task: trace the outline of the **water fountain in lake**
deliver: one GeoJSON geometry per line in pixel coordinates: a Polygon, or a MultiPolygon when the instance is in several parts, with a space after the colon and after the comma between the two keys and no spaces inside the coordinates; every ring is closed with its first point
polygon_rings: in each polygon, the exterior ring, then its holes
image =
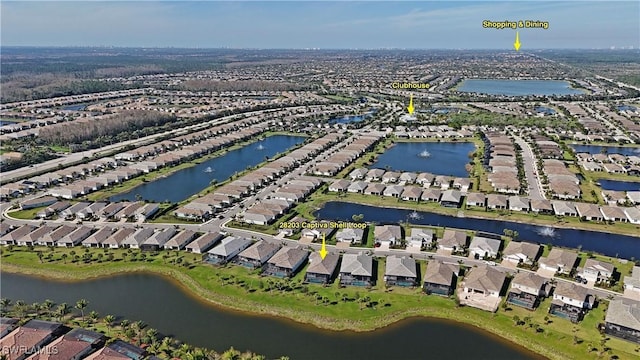
{"type": "Polygon", "coordinates": [[[265,149],[264,145],[260,144],[259,144],[256,149],[259,150],[263,150],[265,149]]]}
{"type": "Polygon", "coordinates": [[[550,237],[552,238],[557,236],[555,232],[555,229],[551,227],[540,227],[535,231],[540,235],[546,237],[550,237]]]}
{"type": "Polygon", "coordinates": [[[211,167],[207,167],[204,171],[205,173],[209,173],[213,172],[213,169],[211,167]]]}
{"type": "Polygon", "coordinates": [[[422,218],[422,217],[419,213],[414,210],[413,212],[408,215],[408,218],[412,220],[417,220],[422,218]]]}
{"type": "Polygon", "coordinates": [[[425,158],[427,158],[431,156],[430,152],[429,152],[426,150],[423,151],[418,154],[418,157],[425,158]]]}

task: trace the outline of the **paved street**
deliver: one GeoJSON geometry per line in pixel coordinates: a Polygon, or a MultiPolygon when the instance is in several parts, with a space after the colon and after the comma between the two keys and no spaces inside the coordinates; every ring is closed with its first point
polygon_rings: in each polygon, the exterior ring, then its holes
{"type": "Polygon", "coordinates": [[[546,199],[545,193],[540,179],[537,167],[536,158],[529,144],[522,138],[514,134],[515,142],[521,147],[525,174],[528,185],[529,199],[546,199]]]}

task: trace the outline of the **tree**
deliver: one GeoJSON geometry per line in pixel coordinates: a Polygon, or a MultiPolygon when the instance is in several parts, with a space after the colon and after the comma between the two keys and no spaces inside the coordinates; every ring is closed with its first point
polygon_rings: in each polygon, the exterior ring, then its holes
{"type": "Polygon", "coordinates": [[[75,307],[76,309],[80,310],[81,314],[81,318],[84,322],[84,311],[86,308],[88,304],[88,301],[85,299],[81,299],[77,301],[75,307]]]}
{"type": "Polygon", "coordinates": [[[66,264],[66,260],[68,256],[65,252],[61,257],[64,263],[66,264]]]}
{"type": "Polygon", "coordinates": [[[94,311],[91,311],[89,314],[89,318],[92,322],[93,324],[99,317],[99,316],[98,312],[94,311]]]}
{"type": "Polygon", "coordinates": [[[67,303],[63,303],[57,306],[55,314],[58,319],[58,321],[62,321],[63,318],[71,312],[71,308],[67,303]]]}
{"type": "Polygon", "coordinates": [[[11,300],[7,298],[1,298],[0,301],[0,314],[3,316],[5,316],[8,310],[8,308],[11,304],[11,300]]]}
{"type": "Polygon", "coordinates": [[[51,312],[53,307],[55,304],[52,300],[48,299],[47,299],[41,304],[41,308],[44,312],[44,313],[47,317],[51,316],[51,312]]]}
{"type": "Polygon", "coordinates": [[[109,333],[113,323],[115,320],[115,316],[110,314],[109,314],[105,316],[103,320],[107,329],[108,333],[109,333]]]}

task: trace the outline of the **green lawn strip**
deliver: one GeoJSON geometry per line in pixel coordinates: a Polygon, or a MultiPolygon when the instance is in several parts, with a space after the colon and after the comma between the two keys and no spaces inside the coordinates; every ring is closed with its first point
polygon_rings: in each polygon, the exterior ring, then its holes
{"type": "MultiPolygon", "coordinates": [[[[381,327],[405,318],[420,316],[450,319],[482,328],[552,359],[577,359],[593,357],[593,353],[588,352],[587,344],[594,344],[599,349],[601,337],[595,326],[604,317],[604,306],[594,309],[581,324],[574,325],[565,320],[549,316],[553,323],[547,324],[544,320],[548,307],[549,299],[536,311],[532,312],[514,307],[510,311],[500,310],[495,314],[467,307],[458,308],[451,299],[420,294],[418,289],[408,289],[396,288],[385,290],[382,281],[373,289],[353,288],[338,288],[336,284],[325,287],[317,285],[301,285],[302,271],[292,281],[261,277],[254,272],[239,266],[215,267],[198,263],[189,268],[171,264],[176,254],[195,262],[197,255],[173,252],[165,259],[162,254],[148,256],[146,261],[123,261],[83,264],[62,263],[58,260],[40,263],[35,253],[24,249],[16,249],[9,253],[3,250],[3,271],[48,277],[65,280],[78,280],[131,272],[151,272],[168,277],[202,301],[237,310],[283,317],[327,329],[366,331],[381,327]],[[531,318],[531,322],[540,325],[543,330],[540,334],[527,325],[514,326],[513,315],[531,318]],[[574,335],[579,336],[582,342],[574,345],[574,335]]],[[[635,346],[630,342],[607,340],[607,346],[621,359],[633,359],[635,346]]],[[[59,258],[62,253],[69,253],[72,249],[54,249],[54,258],[59,258]]],[[[124,250],[109,250],[119,259],[124,250]]],[[[383,262],[379,262],[379,280],[384,271],[383,262]]],[[[104,250],[93,249],[89,252],[94,256],[104,250]]]]}
{"type": "Polygon", "coordinates": [[[46,206],[41,206],[43,207],[31,208],[33,209],[20,210],[12,211],[8,212],[8,215],[13,218],[18,219],[27,220],[31,220],[35,219],[38,212],[48,207],[46,206]]]}

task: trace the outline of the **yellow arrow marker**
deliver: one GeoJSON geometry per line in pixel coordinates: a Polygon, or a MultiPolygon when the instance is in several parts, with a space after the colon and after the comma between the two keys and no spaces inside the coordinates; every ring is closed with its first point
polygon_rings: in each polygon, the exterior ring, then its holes
{"type": "Polygon", "coordinates": [[[520,32],[516,31],[516,38],[514,44],[513,44],[516,51],[519,51],[521,44],[519,38],[519,33],[520,32]]]}
{"type": "Polygon", "coordinates": [[[324,259],[328,253],[327,249],[326,251],[325,235],[323,234],[322,244],[320,252],[319,252],[322,259],[324,259]]]}
{"type": "Polygon", "coordinates": [[[412,115],[414,111],[413,100],[412,96],[411,94],[410,101],[410,102],[407,108],[408,111],[410,115],[412,115]]]}

